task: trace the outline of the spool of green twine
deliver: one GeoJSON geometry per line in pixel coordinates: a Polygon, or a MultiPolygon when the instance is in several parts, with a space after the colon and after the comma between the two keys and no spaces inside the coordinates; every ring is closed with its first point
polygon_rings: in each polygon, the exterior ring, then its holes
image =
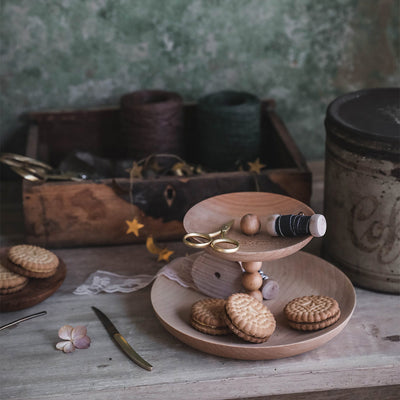
{"type": "Polygon", "coordinates": [[[260,100],[255,96],[249,93],[232,91],[222,91],[207,95],[198,101],[197,112],[197,125],[198,143],[197,150],[199,163],[207,169],[219,171],[230,171],[238,169],[238,163],[250,161],[254,161],[259,155],[260,145],[260,100]]]}

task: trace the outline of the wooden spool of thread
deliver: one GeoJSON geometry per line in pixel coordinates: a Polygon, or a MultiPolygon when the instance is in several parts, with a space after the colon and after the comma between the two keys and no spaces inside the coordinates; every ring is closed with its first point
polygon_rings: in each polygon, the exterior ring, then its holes
{"type": "Polygon", "coordinates": [[[257,97],[249,93],[232,91],[222,91],[205,96],[198,101],[197,110],[197,132],[198,136],[197,155],[198,162],[206,168],[212,170],[222,171],[237,170],[239,161],[253,161],[259,156],[260,140],[260,102],[257,97]]]}
{"type": "Polygon", "coordinates": [[[285,215],[274,214],[269,217],[266,224],[266,228],[269,234],[273,236],[292,237],[310,235],[314,237],[321,237],[325,234],[327,226],[325,217],[320,214],[315,214],[311,216],[307,216],[299,214],[295,215],[291,214],[285,215]]]}
{"type": "Polygon", "coordinates": [[[141,159],[153,154],[166,153],[184,156],[183,131],[183,101],[180,95],[176,93],[158,90],[146,90],[130,93],[122,96],[120,103],[121,143],[121,147],[128,157],[136,159],[141,159]]]}

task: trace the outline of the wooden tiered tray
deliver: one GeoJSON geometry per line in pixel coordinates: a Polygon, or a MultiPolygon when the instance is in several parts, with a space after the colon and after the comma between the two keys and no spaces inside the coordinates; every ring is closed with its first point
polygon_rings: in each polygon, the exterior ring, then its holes
{"type": "Polygon", "coordinates": [[[246,271],[246,263],[257,262],[265,273],[279,283],[279,295],[273,299],[264,302],[275,316],[277,324],[276,330],[267,342],[260,344],[250,344],[232,335],[216,337],[197,332],[190,324],[191,305],[205,295],[190,289],[184,288],[162,276],[158,277],[153,286],[151,296],[152,303],[157,316],[168,331],[185,343],[199,350],[224,357],[253,360],[272,359],[296,355],[316,348],[324,344],[341,332],[348,322],[354,310],[355,304],[355,292],[351,282],[340,270],[318,257],[298,251],[311,240],[312,236],[305,236],[292,238],[272,237],[266,232],[265,223],[270,214],[295,214],[302,212],[306,215],[313,215],[313,210],[299,201],[289,197],[270,193],[254,192],[243,192],[219,195],[205,200],[192,207],[184,217],[183,225],[187,232],[196,232],[207,233],[215,231],[224,223],[234,218],[235,223],[226,236],[238,241],[240,245],[239,250],[233,253],[220,253],[209,247],[205,250],[222,259],[241,262],[246,271]],[[313,332],[302,332],[290,328],[283,313],[284,306],[294,298],[306,295],[321,295],[333,297],[337,300],[341,309],[341,317],[336,323],[325,329],[313,332]],[[246,236],[240,230],[240,219],[247,213],[255,213],[261,219],[261,231],[256,236],[246,236]]]}

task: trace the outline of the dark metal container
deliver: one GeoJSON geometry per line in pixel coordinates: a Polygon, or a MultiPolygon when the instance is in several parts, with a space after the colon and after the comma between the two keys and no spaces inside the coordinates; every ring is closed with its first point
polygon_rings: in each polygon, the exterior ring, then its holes
{"type": "Polygon", "coordinates": [[[342,269],[356,285],[378,291],[400,294],[400,88],[378,88],[363,90],[343,95],[334,100],[328,107],[325,121],[326,135],[326,159],[324,205],[328,228],[323,243],[323,255],[342,269]]]}

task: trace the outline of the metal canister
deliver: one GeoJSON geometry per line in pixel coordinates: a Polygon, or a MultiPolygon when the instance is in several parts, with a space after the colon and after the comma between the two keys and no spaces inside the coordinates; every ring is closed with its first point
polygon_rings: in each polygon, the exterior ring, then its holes
{"type": "Polygon", "coordinates": [[[400,294],[400,88],[375,88],[349,93],[335,99],[328,107],[325,121],[326,135],[326,154],[324,208],[328,229],[323,241],[323,256],[341,268],[349,277],[355,285],[378,291],[400,294]]]}

